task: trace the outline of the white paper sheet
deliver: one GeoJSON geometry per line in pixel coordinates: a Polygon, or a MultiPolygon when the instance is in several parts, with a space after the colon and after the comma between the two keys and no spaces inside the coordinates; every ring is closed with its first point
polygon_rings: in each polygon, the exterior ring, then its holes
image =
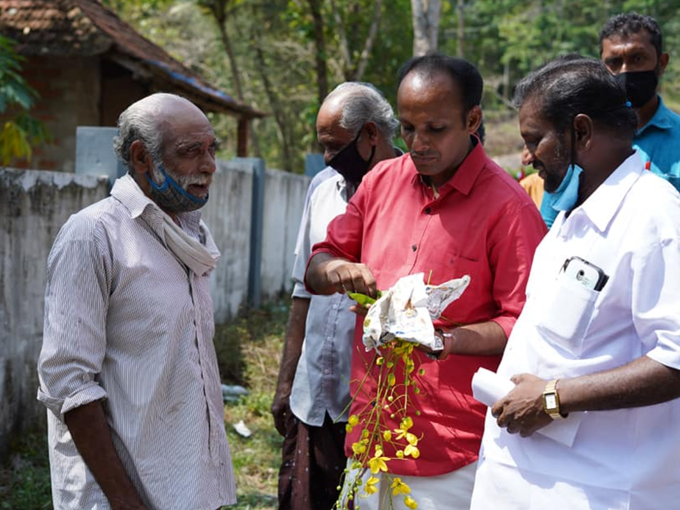
{"type": "Polygon", "coordinates": [[[439,318],[444,310],[454,301],[460,297],[471,281],[468,275],[434,286],[424,284],[424,273],[418,273],[400,278],[395,285],[386,291],[382,295],[369,309],[364,322],[363,342],[367,351],[376,348],[397,338],[417,343],[435,350],[441,349],[443,346],[440,339],[436,336],[432,321],[439,318]]]}
{"type": "MultiPolygon", "coordinates": [[[[491,407],[499,400],[508,394],[515,387],[511,380],[505,379],[497,374],[484,368],[479,368],[472,378],[473,397],[487,406],[491,407]]],[[[554,440],[568,447],[572,447],[582,417],[582,413],[570,413],[567,419],[554,421],[545,427],[538,430],[537,433],[554,440]]]]}

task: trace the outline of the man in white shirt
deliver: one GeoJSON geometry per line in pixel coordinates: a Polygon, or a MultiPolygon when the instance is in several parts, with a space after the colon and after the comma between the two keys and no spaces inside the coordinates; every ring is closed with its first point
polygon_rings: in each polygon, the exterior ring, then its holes
{"type": "Polygon", "coordinates": [[[40,384],[38,398],[47,408],[53,502],[55,510],[213,510],[236,501],[230,454],[224,427],[221,387],[213,342],[214,325],[209,276],[220,255],[198,209],[206,203],[215,168],[215,134],[206,116],[188,100],[169,94],[154,94],[131,105],[119,118],[119,135],[113,143],[116,153],[129,169],[129,173],[116,181],[109,197],[73,215],[59,232],[48,259],[43,346],[38,365],[40,384]]]}
{"type": "Polygon", "coordinates": [[[303,281],[307,262],[313,245],[325,239],[327,225],[337,216],[344,213],[348,202],[366,173],[378,162],[397,156],[391,141],[398,125],[388,101],[370,83],[346,82],[335,88],[324,101],[317,117],[317,136],[324,149],[325,163],[330,166],[325,170],[323,180],[314,179],[300,227],[293,273],[295,286],[276,392],[272,408],[276,428],[284,438],[279,483],[279,510],[330,510],[337,499],[341,475],[346,465],[344,450],[345,427],[349,402],[349,380],[351,353],[356,317],[350,310],[353,302],[346,295],[314,296],[306,291],[303,281]]]}
{"type": "Polygon", "coordinates": [[[637,121],[623,88],[600,61],[571,56],[555,60],[526,77],[516,88],[520,127],[532,163],[545,182],[546,192],[555,190],[569,170],[581,176],[576,192],[536,251],[527,290],[527,302],[509,340],[497,374],[517,384],[513,390],[494,405],[487,417],[471,510],[501,509],[542,510],[547,508],[570,510],[669,510],[680,502],[680,427],[680,222],[680,196],[669,183],[645,170],[641,157],[631,148],[637,121]]]}

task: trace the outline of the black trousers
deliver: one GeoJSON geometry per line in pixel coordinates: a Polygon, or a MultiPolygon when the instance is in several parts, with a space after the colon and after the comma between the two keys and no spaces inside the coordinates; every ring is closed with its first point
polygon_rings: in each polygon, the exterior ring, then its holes
{"type": "Polygon", "coordinates": [[[322,427],[309,426],[299,420],[289,410],[287,414],[286,431],[282,451],[282,464],[279,472],[278,489],[279,510],[331,510],[339,495],[338,488],[347,460],[344,452],[345,422],[335,424],[327,413],[322,427]]]}

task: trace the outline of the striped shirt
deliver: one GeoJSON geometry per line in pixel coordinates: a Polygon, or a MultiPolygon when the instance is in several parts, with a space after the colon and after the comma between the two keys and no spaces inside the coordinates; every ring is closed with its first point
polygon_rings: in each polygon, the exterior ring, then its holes
{"type": "MultiPolygon", "coordinates": [[[[149,510],[212,510],[235,501],[235,489],[230,454],[224,427],[220,380],[213,342],[214,326],[209,277],[193,274],[166,246],[163,228],[163,213],[140,189],[129,174],[115,182],[111,196],[73,215],[60,231],[48,259],[43,346],[38,365],[40,384],[38,398],[47,407],[53,501],[55,510],[110,509],[107,499],[80,457],[62,418],[69,410],[102,399],[114,444],[126,471],[149,510]]],[[[197,211],[177,215],[183,230],[205,244],[211,237],[197,211]]]]}

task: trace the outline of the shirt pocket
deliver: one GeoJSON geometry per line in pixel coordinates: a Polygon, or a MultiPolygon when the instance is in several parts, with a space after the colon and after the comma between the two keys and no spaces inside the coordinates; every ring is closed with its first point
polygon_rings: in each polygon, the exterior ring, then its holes
{"type": "Polygon", "coordinates": [[[544,300],[543,311],[540,315],[536,326],[538,331],[546,340],[576,356],[580,356],[584,348],[584,338],[592,319],[596,302],[599,292],[585,287],[580,283],[566,279],[558,278],[554,285],[552,295],[539,297],[544,300]]]}
{"type": "Polygon", "coordinates": [[[436,260],[430,260],[425,273],[424,280],[428,282],[428,273],[432,269],[432,277],[429,281],[433,285],[439,285],[453,279],[459,279],[466,275],[470,277],[469,285],[458,299],[454,301],[442,312],[442,316],[456,324],[465,324],[487,320],[492,316],[490,310],[495,308],[492,293],[489,287],[490,278],[488,264],[461,255],[447,254],[447,256],[436,260]]]}

